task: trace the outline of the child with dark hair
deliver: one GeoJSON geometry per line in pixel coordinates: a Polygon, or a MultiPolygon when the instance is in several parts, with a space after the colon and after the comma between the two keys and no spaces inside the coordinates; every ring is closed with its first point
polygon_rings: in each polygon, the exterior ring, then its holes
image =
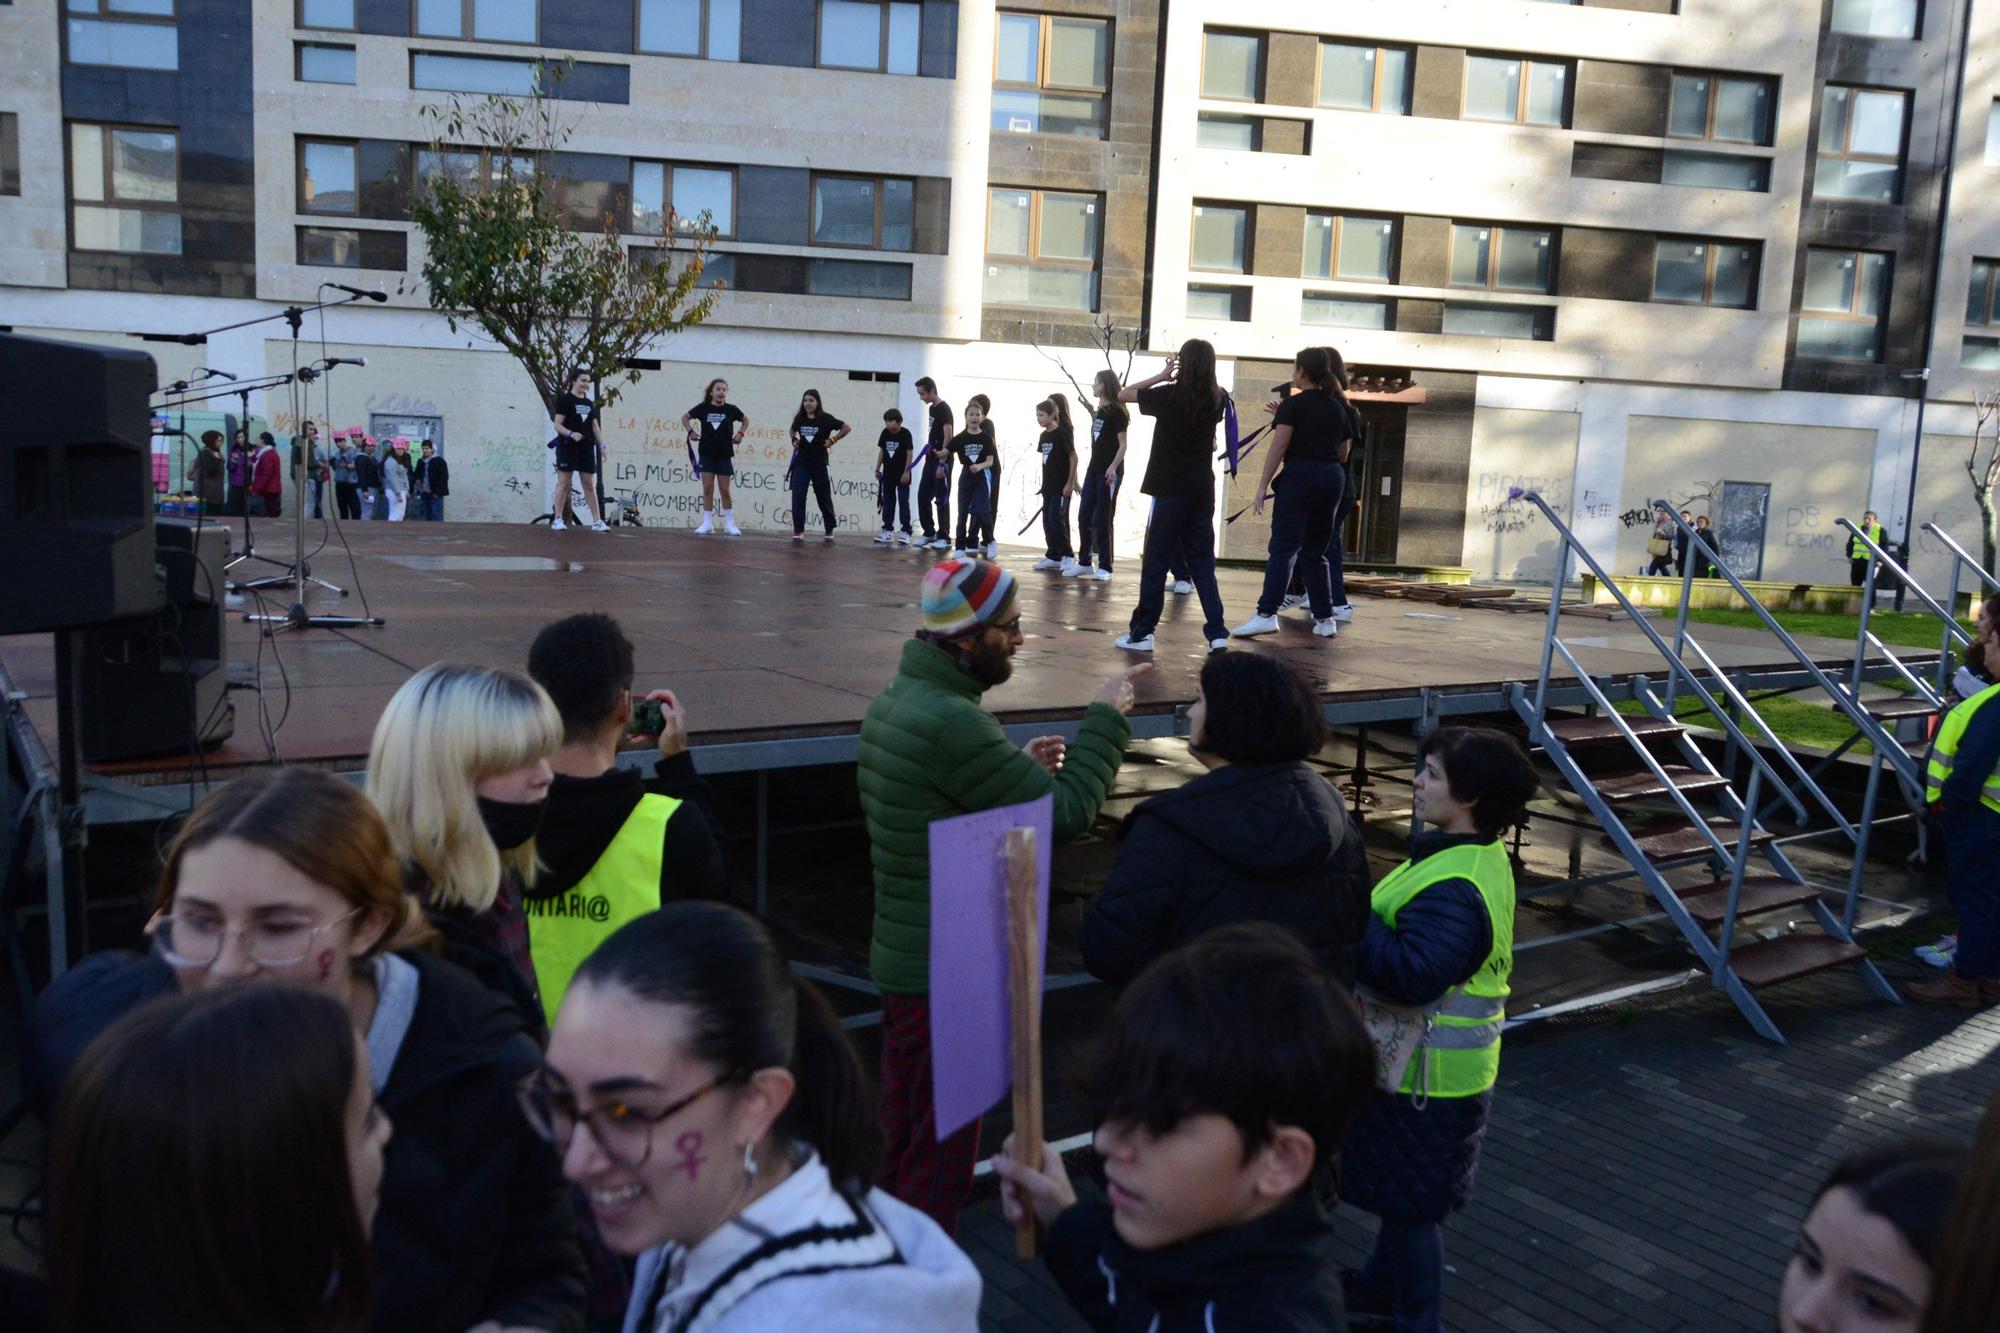
{"type": "Polygon", "coordinates": [[[849,433],[851,427],[823,408],[823,401],[817,389],[808,389],[802,395],[800,406],[791,422],[790,435],[794,449],[788,476],[792,499],[793,541],[803,541],[807,490],[810,486],[820,510],[826,540],[831,541],[837,526],[829,475],[830,449],[849,433]]]}
{"type": "Polygon", "coordinates": [[[1511,737],[1479,727],[1444,727],[1420,746],[1414,812],[1428,829],[1411,842],[1412,858],[1377,884],[1357,966],[1363,994],[1432,1015],[1433,1028],[1394,1093],[1377,1096],[1365,1107],[1343,1154],[1343,1197],[1381,1219],[1373,1256],[1347,1286],[1349,1310],[1393,1320],[1400,1333],[1430,1333],[1441,1328],[1443,1261],[1441,1224],[1469,1196],[1497,1073],[1513,957],[1515,884],[1502,833],[1522,821],[1539,784],[1527,755],[1511,737]]]}
{"type": "Polygon", "coordinates": [[[997,503],[997,444],[992,424],[987,416],[991,404],[982,393],[968,400],[964,413],[965,429],[951,439],[949,450],[961,463],[959,486],[959,528],[953,551],[968,557],[979,555],[992,540],[993,513],[997,503]]]}
{"type": "Polygon", "coordinates": [[[914,449],[912,433],[904,426],[902,412],[892,407],[883,413],[884,427],[878,439],[878,454],[876,465],[881,514],[881,529],[874,541],[880,544],[909,544],[912,532],[910,505],[911,471],[914,449]],[[900,529],[896,526],[900,506],[900,529]]]}
{"type": "Polygon", "coordinates": [[[740,408],[728,401],[729,384],[719,376],[711,380],[704,391],[703,400],[683,414],[679,424],[697,444],[697,464],[702,486],[703,512],[696,533],[706,535],[714,530],[716,492],[720,490],[720,514],[726,535],[738,536],[742,534],[733,517],[733,455],[747,433],[747,418],[740,408]]]}
{"type": "Polygon", "coordinates": [[[1013,1138],[993,1162],[1010,1222],[1032,1213],[1049,1227],[1047,1259],[1051,1272],[1093,1328],[1182,1333],[1200,1330],[1335,1331],[1347,1328],[1330,1260],[1332,1229],[1322,1198],[1330,1193],[1343,1134],[1374,1082],[1375,1048],[1348,992],[1319,968],[1294,934],[1268,923],[1224,926],[1152,963],[1120,997],[1099,1046],[1082,1066],[1098,1125],[1093,1143],[1104,1158],[1108,1203],[1079,1203],[1054,1147],[1043,1143],[1041,1168],[1026,1167],[1014,1153],[1013,1138]]]}
{"type": "MultiPolygon", "coordinates": [[[[1915,1333],[1930,1302],[1933,1265],[1945,1243],[1954,1200],[1967,1176],[1968,1154],[1963,1147],[1945,1141],[1914,1139],[1887,1143],[1850,1156],[1834,1168],[1813,1199],[1781,1285],[1778,1316],[1780,1333],[1818,1333],[1822,1330],[1875,1329],[1915,1333]],[[1841,1317],[1858,1307],[1869,1312],[1865,1323],[1841,1317]]],[[[1983,1325],[1960,1321],[1934,1326],[1964,1333],[1983,1325]]],[[[1989,1327],[1994,1311],[1986,1306],[1978,1312],[1989,1327]]],[[[1991,1236],[1981,1237],[1982,1247],[1990,1246],[1991,1236]]]]}
{"type": "Polygon", "coordinates": [[[1070,538],[1069,510],[1071,498],[1078,490],[1076,450],[1066,397],[1057,392],[1036,407],[1041,432],[1037,447],[1043,464],[1040,491],[1046,548],[1044,557],[1032,567],[1037,570],[1054,570],[1065,576],[1075,572],[1077,564],[1070,538]]]}
{"type": "Polygon", "coordinates": [[[949,404],[943,399],[933,378],[925,376],[914,382],[917,394],[928,410],[928,431],[917,497],[922,538],[918,546],[947,551],[951,547],[953,534],[950,512],[952,455],[949,447],[954,435],[954,417],[949,404]]]}
{"type": "Polygon", "coordinates": [[[1078,500],[1078,556],[1073,566],[1065,571],[1065,576],[1107,580],[1111,577],[1113,513],[1116,492],[1122,476],[1130,414],[1119,401],[1120,386],[1115,374],[1108,369],[1099,372],[1093,381],[1093,391],[1099,402],[1092,415],[1090,456],[1078,500]],[[1091,568],[1094,554],[1097,568],[1091,568]]]}

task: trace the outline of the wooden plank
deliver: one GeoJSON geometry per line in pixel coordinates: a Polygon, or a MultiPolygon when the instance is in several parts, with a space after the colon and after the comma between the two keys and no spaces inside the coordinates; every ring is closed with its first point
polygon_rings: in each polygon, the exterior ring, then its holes
{"type": "MultiPolygon", "coordinates": [[[[1006,906],[1009,931],[1010,1051],[1012,1074],[1012,1116],[1015,1159],[1030,1170],[1041,1170],[1044,1135],[1041,1035],[1041,951],[1035,830],[1027,826],[1009,830],[1002,849],[1006,870],[1006,906]]],[[[1040,1226],[1032,1208],[1027,1208],[1016,1228],[1016,1254],[1023,1260],[1035,1258],[1041,1245],[1040,1226]]]]}

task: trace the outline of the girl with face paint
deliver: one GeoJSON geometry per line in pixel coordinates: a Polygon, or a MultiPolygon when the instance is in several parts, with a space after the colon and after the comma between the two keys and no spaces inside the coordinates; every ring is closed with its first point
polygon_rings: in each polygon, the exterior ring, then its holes
{"type": "MultiPolygon", "coordinates": [[[[271,984],[301,987],[337,1001],[366,1055],[369,1098],[382,1114],[352,1149],[360,1158],[369,1137],[393,1127],[376,1184],[356,1180],[355,1205],[378,1197],[371,1240],[376,1276],[374,1329],[470,1328],[490,1319],[509,1327],[572,1329],[585,1295],[585,1272],[572,1209],[554,1157],[517,1115],[514,1088],[539,1065],[539,1052],[522,1013],[427,948],[432,934],[404,887],[388,829],[366,797],[349,783],[317,769],[289,768],[263,771],[220,787],[197,806],[167,851],[146,956],[117,951],[94,955],[59,979],[35,1007],[30,1065],[41,1081],[32,1091],[46,1109],[60,1095],[83,1047],[123,1015],[158,995],[271,984]]],[[[221,1319],[185,1327],[238,1328],[221,1319]]]]}
{"type": "Polygon", "coordinates": [[[539,1027],[541,1011],[530,954],[529,926],[521,908],[522,888],[533,884],[538,873],[534,842],[554,775],[550,760],[563,741],[560,715],[543,689],[524,675],[480,666],[439,662],[415,674],[393,696],[374,730],[365,789],[383,815],[411,894],[421,901],[448,957],[518,1005],[539,1027]]]}

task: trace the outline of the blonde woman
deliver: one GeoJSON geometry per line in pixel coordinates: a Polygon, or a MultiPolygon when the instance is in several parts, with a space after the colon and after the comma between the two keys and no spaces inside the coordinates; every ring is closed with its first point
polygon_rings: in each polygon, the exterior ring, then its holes
{"type": "Polygon", "coordinates": [[[366,791],[384,817],[410,892],[421,900],[448,957],[511,999],[538,1028],[541,1021],[520,890],[534,883],[539,869],[534,844],[553,777],[550,760],[562,743],[562,723],[554,704],[539,685],[517,673],[475,665],[438,663],[417,672],[394,694],[377,724],[369,756],[366,791]]]}

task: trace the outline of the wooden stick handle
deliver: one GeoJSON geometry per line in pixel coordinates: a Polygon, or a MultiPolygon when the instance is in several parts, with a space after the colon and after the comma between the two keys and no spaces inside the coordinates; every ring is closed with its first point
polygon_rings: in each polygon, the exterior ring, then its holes
{"type": "MultiPolygon", "coordinates": [[[[1044,1136],[1041,1046],[1041,950],[1035,831],[1026,827],[1009,830],[1003,844],[1009,948],[1009,974],[1014,1157],[1027,1167],[1041,1169],[1044,1136]]],[[[1030,1209],[1016,1228],[1017,1257],[1032,1260],[1040,1250],[1040,1225],[1030,1209]]]]}

